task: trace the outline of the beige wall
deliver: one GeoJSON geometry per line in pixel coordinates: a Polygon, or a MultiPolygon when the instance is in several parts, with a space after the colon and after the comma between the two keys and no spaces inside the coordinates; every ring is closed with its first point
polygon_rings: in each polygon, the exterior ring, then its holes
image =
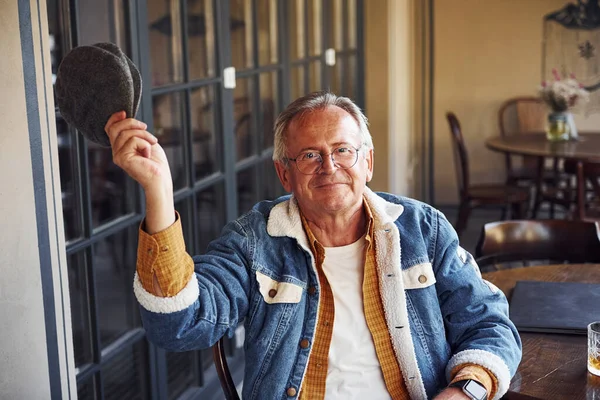
{"type": "MultiPolygon", "coordinates": [[[[498,134],[497,113],[501,102],[507,98],[519,95],[535,95],[541,78],[542,21],[544,14],[561,8],[566,4],[566,0],[435,0],[434,5],[434,107],[435,200],[437,204],[456,203],[458,197],[448,128],[444,113],[451,110],[455,112],[461,122],[470,160],[472,182],[503,181],[505,176],[502,156],[485,148],[484,139],[498,134]]],[[[583,117],[577,116],[578,126],[583,130],[597,127],[598,116],[583,117]]]]}

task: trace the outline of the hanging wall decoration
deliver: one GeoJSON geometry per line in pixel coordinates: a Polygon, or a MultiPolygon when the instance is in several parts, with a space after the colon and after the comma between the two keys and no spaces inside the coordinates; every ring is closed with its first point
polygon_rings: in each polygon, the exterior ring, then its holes
{"type": "Polygon", "coordinates": [[[600,109],[600,2],[596,0],[579,0],[576,4],[570,3],[560,10],[544,16],[542,70],[543,80],[553,80],[557,71],[562,78],[575,77],[589,93],[589,100],[583,108],[587,115],[600,109]]]}

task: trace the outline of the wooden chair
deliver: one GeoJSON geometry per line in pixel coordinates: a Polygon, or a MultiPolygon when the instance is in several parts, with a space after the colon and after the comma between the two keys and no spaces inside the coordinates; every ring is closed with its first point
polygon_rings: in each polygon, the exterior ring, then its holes
{"type": "MultiPolygon", "coordinates": [[[[527,96],[518,96],[506,100],[501,106],[498,113],[498,123],[500,134],[504,136],[544,132],[545,128],[548,109],[544,102],[539,97],[527,96]]],[[[543,167],[543,190],[539,193],[535,192],[532,212],[534,219],[540,205],[545,202],[550,204],[550,218],[554,218],[555,205],[559,205],[568,210],[573,203],[573,199],[569,195],[569,179],[562,174],[559,159],[550,159],[551,167],[543,167]]],[[[505,153],[505,164],[507,177],[506,183],[512,185],[523,184],[532,187],[537,177],[539,158],[532,156],[518,156],[505,153]]],[[[548,164],[544,159],[544,165],[548,164]]]]}
{"type": "Polygon", "coordinates": [[[573,160],[567,160],[564,165],[565,172],[575,175],[577,180],[576,189],[576,206],[573,212],[573,219],[580,220],[600,221],[600,160],[577,161],[573,160]]]}
{"type": "Polygon", "coordinates": [[[521,263],[520,267],[532,261],[547,261],[551,263],[563,262],[572,263],[600,262],[600,238],[597,224],[593,222],[560,220],[515,220],[488,223],[484,225],[475,252],[476,260],[482,271],[497,270],[507,268],[506,263],[521,263]]]}
{"type": "Polygon", "coordinates": [[[506,207],[511,209],[511,217],[516,218],[520,218],[527,206],[529,199],[529,190],[525,188],[504,184],[471,184],[469,176],[469,163],[468,156],[461,129],[460,123],[454,113],[448,112],[446,115],[450,128],[459,193],[460,203],[458,217],[455,226],[456,231],[460,235],[466,227],[471,210],[479,206],[485,205],[498,206],[503,208],[502,218],[504,218],[506,207]]]}
{"type": "Polygon", "coordinates": [[[227,363],[224,338],[222,338],[212,347],[213,355],[213,359],[220,383],[225,396],[226,400],[240,400],[238,393],[227,363]]]}

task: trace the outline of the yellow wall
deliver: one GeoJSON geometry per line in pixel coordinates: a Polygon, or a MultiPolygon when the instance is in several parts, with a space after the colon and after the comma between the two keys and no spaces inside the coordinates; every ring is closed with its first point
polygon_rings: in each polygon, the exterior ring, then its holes
{"type": "MultiPolygon", "coordinates": [[[[461,121],[470,159],[471,179],[473,183],[494,181],[501,182],[505,176],[502,156],[485,148],[484,139],[498,134],[497,113],[501,102],[507,98],[519,95],[535,95],[541,79],[541,60],[543,16],[564,6],[567,0],[434,0],[434,106],[435,158],[434,178],[436,204],[447,204],[456,203],[458,197],[448,128],[444,113],[453,110],[461,121]]],[[[579,115],[576,119],[581,130],[594,126],[599,117],[595,116],[585,119],[579,115]]]]}
{"type": "Polygon", "coordinates": [[[388,165],[389,155],[389,91],[388,66],[389,62],[388,39],[388,0],[372,0],[365,2],[365,47],[365,102],[366,114],[370,122],[370,131],[373,138],[375,150],[374,176],[369,186],[374,190],[389,191],[389,169],[388,165]]]}

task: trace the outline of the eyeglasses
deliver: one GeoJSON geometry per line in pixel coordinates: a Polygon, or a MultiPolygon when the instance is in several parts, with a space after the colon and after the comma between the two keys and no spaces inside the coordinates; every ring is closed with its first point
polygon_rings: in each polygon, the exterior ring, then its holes
{"type": "Polygon", "coordinates": [[[309,175],[317,173],[321,170],[323,163],[323,157],[330,156],[333,163],[338,169],[350,169],[355,165],[358,159],[358,152],[362,146],[358,148],[350,147],[339,147],[335,149],[330,153],[324,154],[314,151],[306,151],[300,154],[295,158],[288,158],[289,161],[294,161],[298,169],[302,174],[309,175]]]}

